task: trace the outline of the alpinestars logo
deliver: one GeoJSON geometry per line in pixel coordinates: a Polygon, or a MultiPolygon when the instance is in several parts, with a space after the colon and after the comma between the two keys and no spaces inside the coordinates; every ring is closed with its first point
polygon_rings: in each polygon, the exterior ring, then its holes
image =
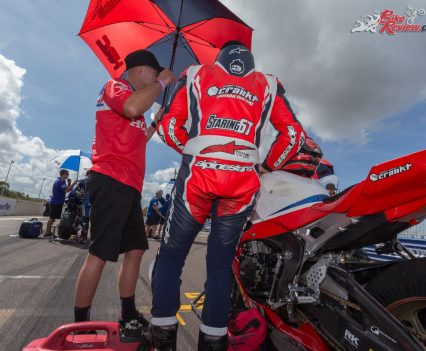
{"type": "Polygon", "coordinates": [[[176,124],[176,119],[173,117],[170,121],[168,129],[168,134],[170,138],[180,150],[184,150],[184,146],[177,138],[174,131],[174,128],[176,124]]]}
{"type": "Polygon", "coordinates": [[[253,148],[248,146],[242,145],[236,145],[235,141],[233,141],[226,144],[212,145],[207,147],[200,151],[200,154],[216,153],[221,152],[228,154],[235,155],[246,158],[250,157],[249,156],[249,155],[241,151],[246,150],[256,150],[253,148]]]}
{"type": "Polygon", "coordinates": [[[230,72],[236,74],[241,75],[245,72],[245,68],[244,63],[243,61],[239,59],[236,59],[232,61],[230,65],[230,72]]]}
{"type": "Polygon", "coordinates": [[[244,166],[233,164],[235,165],[229,164],[224,164],[213,161],[202,160],[195,163],[195,166],[202,168],[203,170],[208,169],[227,171],[243,172],[252,171],[254,167],[250,166],[244,166]]]}
{"type": "Polygon", "coordinates": [[[247,52],[248,50],[241,47],[237,47],[237,48],[230,50],[228,54],[240,54],[242,52],[247,52]]]}
{"type": "Polygon", "coordinates": [[[372,173],[369,177],[371,181],[379,181],[396,175],[402,173],[409,171],[412,166],[412,164],[407,163],[407,164],[384,171],[378,174],[372,173]]]}
{"type": "Polygon", "coordinates": [[[359,338],[357,337],[348,330],[346,328],[344,338],[351,344],[355,347],[358,348],[359,340],[359,338]]]}
{"type": "Polygon", "coordinates": [[[220,129],[232,131],[240,134],[249,135],[252,125],[254,124],[246,119],[236,120],[229,118],[219,117],[216,115],[210,115],[207,122],[206,129],[220,129]]]}
{"type": "Polygon", "coordinates": [[[252,106],[254,103],[259,101],[258,97],[245,89],[239,86],[235,85],[226,85],[220,88],[216,86],[212,86],[208,88],[207,95],[211,97],[224,98],[229,98],[238,99],[242,100],[252,106]]]}
{"type": "Polygon", "coordinates": [[[296,139],[297,133],[294,128],[293,126],[288,126],[288,134],[290,138],[290,140],[289,144],[283,152],[278,159],[274,164],[274,167],[278,167],[281,163],[284,159],[285,160],[290,152],[296,144],[296,139]]]}

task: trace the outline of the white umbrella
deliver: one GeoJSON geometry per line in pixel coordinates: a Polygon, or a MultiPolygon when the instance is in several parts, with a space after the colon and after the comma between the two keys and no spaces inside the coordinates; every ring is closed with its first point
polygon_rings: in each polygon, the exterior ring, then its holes
{"type": "Polygon", "coordinates": [[[52,160],[59,168],[64,169],[75,171],[77,172],[77,179],[80,172],[84,172],[84,173],[92,167],[91,154],[87,152],[80,150],[66,150],[62,152],[52,160]]]}

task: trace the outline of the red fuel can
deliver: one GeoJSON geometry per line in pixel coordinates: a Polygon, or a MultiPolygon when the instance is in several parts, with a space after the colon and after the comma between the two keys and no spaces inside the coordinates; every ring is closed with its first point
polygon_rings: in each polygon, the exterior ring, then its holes
{"type": "Polygon", "coordinates": [[[95,322],[74,323],[61,326],[52,332],[48,337],[34,340],[21,351],[60,351],[64,350],[73,351],[89,350],[96,351],[146,351],[151,350],[146,340],[124,339],[120,336],[120,331],[119,324],[113,322],[93,321],[95,322]],[[95,331],[99,332],[96,334],[75,334],[75,332],[88,331],[95,331]]]}

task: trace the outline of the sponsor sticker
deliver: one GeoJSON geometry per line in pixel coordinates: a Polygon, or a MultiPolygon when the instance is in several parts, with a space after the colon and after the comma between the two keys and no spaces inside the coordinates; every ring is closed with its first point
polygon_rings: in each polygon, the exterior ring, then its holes
{"type": "Polygon", "coordinates": [[[211,161],[203,160],[196,163],[195,162],[195,166],[202,168],[203,170],[208,169],[219,170],[224,171],[245,172],[252,171],[254,167],[250,166],[243,166],[235,164],[223,164],[216,161],[211,161]]]}
{"type": "Polygon", "coordinates": [[[240,59],[236,59],[232,61],[230,65],[230,71],[235,74],[241,75],[244,74],[245,70],[244,62],[240,59]]]}
{"type": "Polygon", "coordinates": [[[358,348],[359,344],[359,338],[357,337],[353,334],[347,329],[346,328],[344,338],[353,346],[357,348],[358,348]]]}
{"type": "Polygon", "coordinates": [[[259,101],[259,98],[254,94],[242,87],[237,85],[226,85],[222,87],[213,86],[209,87],[207,91],[207,95],[211,97],[224,98],[238,99],[243,101],[252,106],[254,103],[259,101]]]}
{"type": "Polygon", "coordinates": [[[247,52],[248,50],[242,47],[239,47],[235,48],[231,50],[230,50],[228,54],[240,54],[242,52],[247,52]]]}
{"type": "Polygon", "coordinates": [[[378,181],[403,173],[408,172],[412,166],[412,164],[408,163],[407,164],[396,167],[389,170],[384,171],[378,174],[373,173],[369,175],[369,179],[374,182],[378,181]]]}
{"type": "Polygon", "coordinates": [[[246,119],[235,120],[234,118],[219,117],[216,115],[210,115],[207,122],[206,129],[219,129],[231,131],[240,134],[249,135],[253,123],[246,119]]]}
{"type": "Polygon", "coordinates": [[[184,146],[177,138],[174,131],[176,123],[176,118],[173,117],[170,121],[168,129],[168,134],[170,138],[179,149],[183,150],[184,148],[184,146]]]}
{"type": "Polygon", "coordinates": [[[378,336],[382,335],[383,336],[392,342],[396,344],[397,342],[392,338],[388,335],[386,334],[380,329],[376,326],[371,326],[370,331],[371,329],[371,332],[378,336]]]}
{"type": "Polygon", "coordinates": [[[295,145],[296,143],[296,139],[297,133],[294,128],[293,126],[288,126],[288,134],[290,138],[290,141],[287,147],[286,148],[275,163],[274,162],[274,167],[278,167],[281,163],[282,161],[286,159],[288,155],[295,145]]]}

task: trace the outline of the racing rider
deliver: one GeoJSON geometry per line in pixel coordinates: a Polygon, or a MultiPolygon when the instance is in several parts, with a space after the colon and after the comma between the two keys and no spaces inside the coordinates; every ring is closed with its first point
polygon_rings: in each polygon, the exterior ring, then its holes
{"type": "Polygon", "coordinates": [[[237,243],[245,223],[252,212],[255,196],[260,186],[259,177],[255,167],[262,173],[279,169],[299,150],[305,139],[303,128],[297,120],[284,94],[284,88],[275,76],[264,74],[255,70],[254,59],[249,49],[239,42],[232,41],[223,46],[214,64],[191,66],[181,75],[159,128],[160,137],[170,146],[183,155],[170,210],[165,226],[162,242],[153,277],[152,338],[155,349],[172,350],[176,348],[177,321],[176,314],[179,308],[180,275],[187,255],[194,240],[208,215],[212,212],[212,224],[207,246],[207,280],[205,284],[206,293],[197,350],[226,350],[227,341],[227,325],[232,283],[232,273],[231,266],[237,243]],[[263,163],[259,165],[259,146],[269,121],[279,133],[263,163]]]}

